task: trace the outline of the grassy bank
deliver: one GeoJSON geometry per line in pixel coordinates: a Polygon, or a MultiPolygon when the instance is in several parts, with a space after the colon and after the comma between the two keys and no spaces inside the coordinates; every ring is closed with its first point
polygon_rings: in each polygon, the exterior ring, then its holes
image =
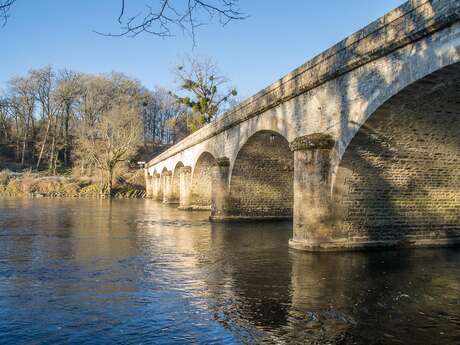
{"type": "MultiPolygon", "coordinates": [[[[50,176],[43,173],[27,172],[13,172],[10,170],[2,170],[0,173],[0,195],[4,196],[25,197],[55,197],[78,198],[97,198],[108,197],[101,193],[101,188],[98,182],[90,177],[54,176],[50,176]]],[[[118,179],[115,184],[112,197],[117,198],[143,198],[145,195],[145,190],[142,170],[137,170],[118,179]]]]}

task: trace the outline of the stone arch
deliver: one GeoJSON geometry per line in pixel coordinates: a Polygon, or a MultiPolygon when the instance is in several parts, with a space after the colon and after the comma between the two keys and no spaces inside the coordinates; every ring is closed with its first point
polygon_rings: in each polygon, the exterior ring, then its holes
{"type": "Polygon", "coordinates": [[[238,153],[233,164],[230,181],[230,215],[251,218],[284,218],[292,216],[293,202],[293,153],[289,148],[289,143],[283,136],[276,132],[267,130],[262,130],[253,134],[241,148],[238,153]]]}
{"type": "Polygon", "coordinates": [[[165,166],[162,170],[160,176],[161,174],[161,178],[165,178],[163,177],[169,173],[169,172],[167,168],[165,166]]]}
{"type": "Polygon", "coordinates": [[[332,196],[336,220],[334,236],[346,238],[352,241],[363,242],[414,241],[419,244],[434,244],[456,238],[460,240],[460,62],[445,67],[422,78],[403,89],[380,106],[363,124],[348,145],[338,166],[332,192],[332,196]]]}
{"type": "Polygon", "coordinates": [[[211,205],[212,187],[212,167],[216,164],[216,160],[214,156],[209,152],[205,151],[200,155],[195,164],[192,175],[192,193],[191,197],[192,201],[192,205],[196,208],[210,209],[211,205]]]}
{"type": "Polygon", "coordinates": [[[414,83],[460,62],[460,41],[457,37],[460,29],[460,25],[455,25],[442,31],[426,37],[396,51],[373,63],[365,65],[346,75],[349,79],[344,82],[340,91],[342,99],[341,128],[333,155],[333,166],[336,168],[351,141],[360,129],[375,112],[394,96],[398,94],[414,83]],[[355,108],[352,104],[359,104],[355,108]]]}
{"type": "Polygon", "coordinates": [[[178,203],[179,202],[180,190],[180,172],[184,165],[180,160],[175,166],[172,176],[172,195],[173,201],[178,203]]]}

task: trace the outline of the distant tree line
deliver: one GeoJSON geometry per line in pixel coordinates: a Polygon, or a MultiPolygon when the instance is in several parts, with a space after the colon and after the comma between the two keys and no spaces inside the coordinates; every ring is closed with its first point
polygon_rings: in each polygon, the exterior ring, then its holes
{"type": "Polygon", "coordinates": [[[178,104],[170,93],[161,89],[149,90],[136,81],[121,74],[99,75],[82,74],[67,70],[57,71],[48,66],[43,68],[30,71],[26,76],[16,77],[10,80],[6,89],[0,97],[0,145],[3,159],[15,160],[20,167],[28,167],[40,170],[47,169],[52,174],[56,174],[58,169],[73,167],[79,174],[91,176],[98,174],[105,183],[109,194],[116,169],[143,150],[148,151],[175,141],[174,129],[168,128],[168,121],[186,110],[178,104]]]}
{"type": "Polygon", "coordinates": [[[0,156],[13,160],[20,166],[40,170],[48,170],[50,174],[55,174],[64,169],[71,168],[80,175],[93,176],[98,173],[110,192],[114,174],[119,166],[127,163],[131,158],[138,158],[144,153],[144,157],[150,158],[148,154],[174,143],[213,120],[216,116],[229,107],[237,92],[233,88],[221,95],[218,89],[226,80],[219,75],[215,64],[209,59],[190,58],[185,65],[180,65],[177,69],[178,94],[162,88],[148,89],[138,81],[119,73],[96,75],[79,73],[69,70],[56,70],[49,66],[29,71],[27,75],[12,78],[0,94],[0,156]]]}

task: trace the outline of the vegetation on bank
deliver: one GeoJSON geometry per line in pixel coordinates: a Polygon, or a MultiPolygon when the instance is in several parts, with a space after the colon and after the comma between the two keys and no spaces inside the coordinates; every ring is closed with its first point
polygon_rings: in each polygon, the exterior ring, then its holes
{"type": "MultiPolygon", "coordinates": [[[[0,196],[27,197],[54,197],[77,198],[108,198],[107,189],[99,183],[96,179],[88,177],[77,177],[61,175],[55,176],[50,176],[45,174],[28,171],[20,173],[7,170],[0,171],[0,196]]],[[[118,178],[113,187],[111,197],[116,198],[143,198],[145,194],[144,178],[142,170],[138,170],[127,173],[123,176],[118,178]]]]}

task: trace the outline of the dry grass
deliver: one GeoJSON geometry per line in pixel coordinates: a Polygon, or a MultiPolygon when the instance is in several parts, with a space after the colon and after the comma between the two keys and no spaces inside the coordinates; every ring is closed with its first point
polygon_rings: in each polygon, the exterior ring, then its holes
{"type": "MultiPolygon", "coordinates": [[[[98,183],[91,178],[87,177],[80,177],[76,178],[60,176],[42,176],[38,174],[28,172],[24,173],[14,173],[8,170],[0,171],[0,195],[15,196],[20,196],[24,197],[29,196],[64,197],[68,197],[75,198],[79,197],[88,198],[97,198],[101,197],[101,189],[98,183]]],[[[142,198],[145,194],[139,178],[140,174],[136,172],[135,174],[129,175],[125,178],[121,178],[119,182],[114,186],[114,198],[142,198]]]]}

